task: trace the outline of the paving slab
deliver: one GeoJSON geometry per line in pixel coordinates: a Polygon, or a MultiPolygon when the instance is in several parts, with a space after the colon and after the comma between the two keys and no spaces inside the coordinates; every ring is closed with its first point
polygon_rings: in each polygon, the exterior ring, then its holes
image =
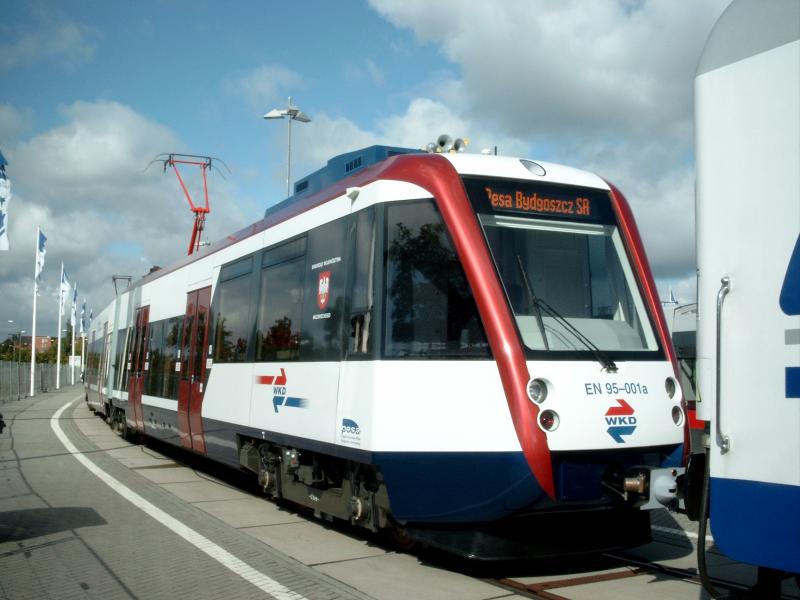
{"type": "Polygon", "coordinates": [[[198,503],[197,507],[236,528],[244,528],[304,522],[304,518],[288,510],[282,508],[262,498],[249,497],[239,499],[212,501],[198,503]]]}
{"type": "Polygon", "coordinates": [[[189,468],[176,465],[158,465],[149,467],[146,466],[134,469],[140,475],[156,483],[162,484],[169,483],[181,483],[203,481],[204,479],[193,470],[189,468]]]}
{"type": "Polygon", "coordinates": [[[383,600],[470,600],[520,599],[524,597],[485,582],[426,564],[421,564],[417,558],[402,554],[388,553],[383,555],[364,559],[318,565],[315,569],[339,580],[373,597],[383,600]]]}
{"type": "Polygon", "coordinates": [[[95,446],[96,445],[99,449],[107,451],[127,448],[129,445],[118,436],[113,434],[109,436],[87,436],[95,446]]]}
{"type": "Polygon", "coordinates": [[[233,488],[222,485],[214,481],[205,480],[185,482],[160,484],[162,488],[167,490],[179,498],[187,502],[196,503],[219,500],[248,498],[247,494],[233,488]]]}
{"type": "Polygon", "coordinates": [[[106,451],[108,455],[114,458],[124,465],[130,468],[134,468],[151,465],[158,465],[174,461],[157,453],[152,450],[144,448],[140,446],[129,446],[106,451]]]}
{"type": "Polygon", "coordinates": [[[371,545],[366,541],[350,537],[340,532],[326,528],[322,523],[303,520],[295,523],[248,528],[243,531],[276,549],[306,565],[316,565],[383,555],[387,551],[371,545]]]}

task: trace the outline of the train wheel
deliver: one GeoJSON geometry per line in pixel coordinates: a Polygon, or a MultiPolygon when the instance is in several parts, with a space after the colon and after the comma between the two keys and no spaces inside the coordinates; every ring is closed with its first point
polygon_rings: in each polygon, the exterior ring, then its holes
{"type": "Polygon", "coordinates": [[[115,408],[113,415],[112,428],[114,432],[125,440],[129,440],[131,437],[131,432],[127,425],[124,411],[115,408]]]}

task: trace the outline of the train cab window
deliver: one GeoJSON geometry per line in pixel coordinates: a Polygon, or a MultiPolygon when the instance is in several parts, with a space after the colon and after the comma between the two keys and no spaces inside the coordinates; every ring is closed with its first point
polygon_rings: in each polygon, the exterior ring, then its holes
{"type": "Polygon", "coordinates": [[[255,361],[287,361],[300,359],[300,332],[302,309],[306,238],[301,238],[269,250],[263,255],[256,334],[255,361]]]}
{"type": "Polygon", "coordinates": [[[484,358],[490,356],[487,339],[463,270],[444,226],[441,216],[432,200],[386,204],[386,254],[384,355],[388,358],[484,358]]]}
{"type": "MultiPolygon", "coordinates": [[[[253,257],[250,256],[222,268],[218,290],[217,310],[215,317],[216,324],[214,338],[214,361],[219,363],[230,362],[244,362],[247,357],[248,343],[250,328],[250,313],[253,257]]],[[[184,351],[188,352],[188,345],[182,353],[181,359],[185,360],[184,351]]]]}
{"type": "Polygon", "coordinates": [[[570,222],[501,215],[480,214],[479,217],[524,343],[530,350],[561,351],[587,351],[587,343],[580,338],[588,338],[592,345],[603,351],[655,351],[658,346],[618,231],[614,224],[570,222]]]}

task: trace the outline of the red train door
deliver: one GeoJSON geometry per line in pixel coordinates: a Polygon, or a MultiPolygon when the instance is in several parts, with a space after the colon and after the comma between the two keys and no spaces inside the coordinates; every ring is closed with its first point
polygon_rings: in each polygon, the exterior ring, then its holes
{"type": "Polygon", "coordinates": [[[206,376],[208,352],[208,337],[211,288],[207,287],[187,293],[187,303],[182,332],[180,355],[180,372],[178,396],[178,423],[181,445],[201,453],[206,452],[202,422],[202,405],[206,376]]]}
{"type": "Polygon", "coordinates": [[[143,380],[148,358],[149,305],[137,309],[135,322],[133,343],[131,351],[128,392],[128,401],[133,413],[135,431],[144,432],[143,410],[141,401],[143,389],[143,380]]]}

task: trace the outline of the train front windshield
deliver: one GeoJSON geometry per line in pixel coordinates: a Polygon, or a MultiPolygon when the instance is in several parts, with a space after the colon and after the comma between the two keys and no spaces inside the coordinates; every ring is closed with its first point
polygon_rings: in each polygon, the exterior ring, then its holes
{"type": "Polygon", "coordinates": [[[636,353],[657,351],[659,347],[623,245],[607,195],[596,191],[503,180],[464,180],[476,210],[524,344],[530,351],[563,352],[587,351],[593,348],[606,352],[636,353]]]}

